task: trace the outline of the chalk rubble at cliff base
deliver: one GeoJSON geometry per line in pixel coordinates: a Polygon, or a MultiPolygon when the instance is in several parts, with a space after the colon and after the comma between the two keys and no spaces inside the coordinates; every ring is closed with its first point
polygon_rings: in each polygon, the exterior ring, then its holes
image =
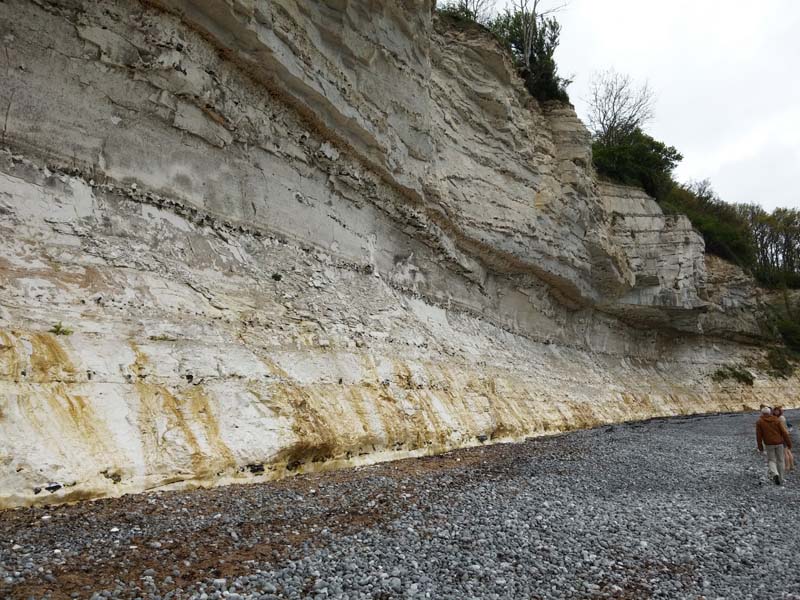
{"type": "Polygon", "coordinates": [[[0,591],[5,598],[67,597],[158,598],[456,598],[800,598],[800,573],[793,567],[800,540],[792,531],[800,489],[798,474],[790,474],[784,487],[768,482],[763,458],[754,451],[755,414],[667,419],[602,428],[521,443],[460,450],[440,456],[233,488],[139,495],[68,506],[17,509],[0,513],[0,591]]]}

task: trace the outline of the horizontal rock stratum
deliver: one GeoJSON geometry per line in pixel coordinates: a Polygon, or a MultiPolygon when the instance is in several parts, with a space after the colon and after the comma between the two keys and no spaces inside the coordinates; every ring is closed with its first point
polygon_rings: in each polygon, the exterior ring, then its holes
{"type": "Polygon", "coordinates": [[[430,1],[161,0],[157,1],[9,0],[0,4],[0,29],[5,61],[0,77],[0,507],[99,497],[159,488],[249,481],[652,416],[739,409],[767,402],[798,405],[798,381],[771,378],[762,363],[770,338],[761,325],[760,293],[739,269],[704,255],[703,241],[683,216],[667,215],[639,190],[599,183],[592,172],[589,135],[569,105],[539,105],[527,95],[502,49],[484,31],[436,20],[430,1]],[[752,386],[711,377],[721,367],[743,365],[756,376],[752,386]]]}

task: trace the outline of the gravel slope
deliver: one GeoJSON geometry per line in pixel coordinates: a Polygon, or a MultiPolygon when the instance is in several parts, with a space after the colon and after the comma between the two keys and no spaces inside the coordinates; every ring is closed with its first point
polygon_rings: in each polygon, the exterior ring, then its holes
{"type": "MultiPolygon", "coordinates": [[[[0,598],[118,597],[123,598],[454,598],[800,598],[800,539],[794,530],[800,478],[794,474],[782,488],[767,482],[765,465],[755,451],[754,414],[680,418],[602,428],[510,445],[499,445],[333,473],[298,477],[280,482],[185,492],[141,495],[64,507],[13,510],[0,513],[0,598]]],[[[789,422],[800,422],[800,413],[791,411],[789,422]]]]}

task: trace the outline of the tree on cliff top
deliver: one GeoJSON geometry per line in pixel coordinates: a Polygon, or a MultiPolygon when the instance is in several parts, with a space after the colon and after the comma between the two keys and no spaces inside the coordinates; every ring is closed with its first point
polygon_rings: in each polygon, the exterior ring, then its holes
{"type": "Polygon", "coordinates": [[[751,232],[755,249],[754,265],[753,270],[757,278],[768,285],[778,287],[800,288],[800,209],[777,208],[770,214],[757,204],[742,204],[734,206],[738,213],[747,223],[751,232]]]}
{"type": "Polygon", "coordinates": [[[589,127],[595,139],[608,144],[614,143],[630,135],[637,129],[643,129],[645,124],[654,117],[654,94],[647,82],[639,86],[635,85],[631,77],[609,69],[609,70],[595,74],[590,85],[589,116],[589,127]]]}
{"type": "Polygon", "coordinates": [[[637,87],[630,77],[610,70],[595,75],[590,87],[589,110],[589,126],[593,139],[593,160],[598,173],[622,183],[640,186],[659,201],[676,185],[671,174],[683,157],[675,148],[655,139],[643,131],[643,127],[654,115],[654,96],[647,83],[637,87]]]}
{"type": "Polygon", "coordinates": [[[531,95],[541,101],[556,100],[568,102],[567,87],[572,81],[558,75],[554,54],[559,43],[561,28],[553,14],[563,8],[567,4],[545,7],[546,0],[513,0],[510,8],[493,17],[497,0],[448,0],[435,8],[438,13],[455,19],[476,22],[487,27],[510,52],[520,75],[531,95]]]}
{"type": "Polygon", "coordinates": [[[620,183],[640,186],[660,203],[665,212],[685,214],[705,239],[706,251],[731,261],[747,269],[754,267],[755,251],[752,233],[745,220],[734,207],[722,201],[714,192],[708,181],[680,185],[675,180],[672,173],[683,157],[675,148],[657,140],[643,131],[643,127],[653,116],[654,95],[647,84],[636,86],[629,76],[609,70],[595,76],[590,89],[589,123],[593,138],[593,161],[598,173],[620,183]]]}
{"type": "MultiPolygon", "coordinates": [[[[636,86],[629,77],[610,70],[595,76],[591,86],[589,123],[593,138],[593,161],[598,173],[620,183],[640,186],[658,201],[665,213],[685,214],[705,239],[706,251],[732,262],[749,271],[763,284],[776,287],[800,287],[800,211],[792,209],[777,209],[770,214],[757,205],[734,205],[724,202],[713,190],[708,180],[680,184],[674,180],[673,171],[682,158],[678,151],[644,132],[643,127],[653,116],[653,94],[647,84],[636,86]]],[[[797,344],[800,326],[793,328],[790,318],[779,322],[779,329],[788,345],[797,344]]]]}
{"type": "MultiPolygon", "coordinates": [[[[502,29],[505,21],[511,21],[510,27],[504,29],[505,37],[525,68],[530,69],[536,57],[534,52],[539,38],[547,37],[540,29],[543,20],[555,20],[552,15],[564,8],[565,4],[545,9],[541,0],[513,0],[511,9],[506,9],[506,12],[494,21],[496,28],[502,29]]],[[[560,25],[556,28],[560,33],[560,25]]]]}
{"type": "Polygon", "coordinates": [[[552,14],[563,8],[564,4],[547,9],[542,8],[541,0],[515,0],[512,7],[496,17],[489,26],[498,38],[510,51],[525,82],[526,87],[533,96],[541,101],[556,100],[568,103],[569,99],[566,89],[572,80],[558,76],[554,54],[560,40],[561,26],[552,14]]]}

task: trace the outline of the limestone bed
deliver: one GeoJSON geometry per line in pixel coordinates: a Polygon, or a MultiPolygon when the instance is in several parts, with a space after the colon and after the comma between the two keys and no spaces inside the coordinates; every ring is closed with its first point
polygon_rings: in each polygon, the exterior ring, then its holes
{"type": "Polygon", "coordinates": [[[15,509],[0,513],[0,594],[12,598],[46,597],[193,598],[610,598],[750,598],[755,597],[796,598],[800,593],[800,577],[793,566],[800,544],[792,529],[795,523],[794,507],[800,498],[800,479],[793,473],[782,488],[767,482],[765,465],[755,451],[754,413],[655,420],[607,427],[510,444],[459,450],[441,456],[407,460],[332,473],[304,475],[279,482],[184,492],[163,492],[63,506],[15,509]]]}

